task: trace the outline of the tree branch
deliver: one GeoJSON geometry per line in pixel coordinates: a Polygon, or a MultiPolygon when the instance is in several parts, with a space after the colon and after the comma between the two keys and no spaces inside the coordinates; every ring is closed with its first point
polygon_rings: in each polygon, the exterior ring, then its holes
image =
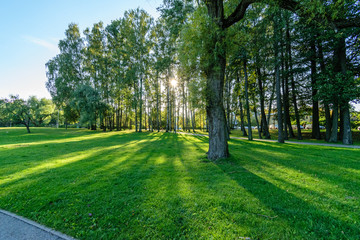
{"type": "Polygon", "coordinates": [[[224,20],[223,27],[224,29],[227,28],[231,26],[242,19],[244,16],[249,5],[257,1],[255,0],[242,0],[238,5],[232,14],[230,15],[225,19],[224,20]]]}
{"type": "MultiPolygon", "coordinates": [[[[332,19],[330,15],[326,13],[325,17],[328,22],[334,27],[338,29],[341,29],[353,27],[360,27],[360,16],[354,16],[350,18],[340,19],[332,19]]],[[[282,8],[290,11],[297,14],[299,16],[304,18],[308,18],[308,15],[303,10],[299,1],[291,0],[277,0],[277,5],[282,8]]],[[[316,18],[313,20],[321,22],[322,19],[318,18],[316,18]]]]}

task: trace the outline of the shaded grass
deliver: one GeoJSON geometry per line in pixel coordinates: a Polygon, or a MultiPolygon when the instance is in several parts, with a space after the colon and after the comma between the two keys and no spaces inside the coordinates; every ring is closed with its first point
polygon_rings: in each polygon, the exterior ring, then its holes
{"type": "Polygon", "coordinates": [[[163,133],[97,132],[82,130],[33,129],[34,134],[24,134],[25,129],[14,129],[0,129],[0,207],[19,214],[80,239],[238,239],[245,236],[254,239],[357,239],[360,235],[360,202],[360,150],[325,147],[233,140],[229,142],[231,158],[213,163],[206,160],[207,137],[163,133]]]}
{"type": "MultiPolygon", "coordinates": [[[[323,143],[325,144],[330,142],[325,141],[325,136],[326,132],[325,130],[321,130],[321,138],[323,139],[317,140],[318,139],[313,139],[311,135],[311,130],[302,130],[302,134],[303,140],[298,140],[297,138],[297,134],[296,130],[294,130],[295,136],[294,138],[290,138],[285,141],[298,141],[302,142],[319,143],[323,143]]],[[[360,145],[360,131],[356,130],[352,130],[353,145],[360,145]]],[[[247,136],[244,137],[242,131],[239,129],[232,129],[231,132],[230,136],[233,137],[242,137],[247,138],[247,136]]],[[[270,139],[273,140],[277,140],[278,138],[278,130],[270,129],[270,139]]],[[[252,133],[253,139],[259,139],[258,130],[253,128],[252,133]]],[[[197,130],[193,133],[208,135],[208,132],[207,132],[203,130],[197,130]]],[[[343,144],[341,140],[340,140],[336,143],[330,143],[333,144],[343,144]]],[[[191,134],[194,131],[190,131],[191,134]]],[[[264,137],[262,134],[262,138],[264,139],[264,137]]],[[[180,131],[183,132],[185,131],[180,131]]]]}

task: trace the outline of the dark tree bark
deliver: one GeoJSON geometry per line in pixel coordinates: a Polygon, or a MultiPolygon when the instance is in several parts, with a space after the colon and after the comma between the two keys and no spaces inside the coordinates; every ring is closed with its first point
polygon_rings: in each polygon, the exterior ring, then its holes
{"type": "MultiPolygon", "coordinates": [[[[343,145],[344,144],[350,145],[353,144],[351,129],[350,118],[350,112],[349,108],[350,108],[348,101],[342,101],[340,107],[341,116],[342,124],[341,123],[342,131],[342,135],[341,133],[343,145]]],[[[336,70],[340,70],[343,76],[345,81],[347,70],[346,61],[346,47],[345,38],[343,35],[338,41],[336,45],[335,56],[337,61],[336,62],[336,67],[335,65],[336,70]]]]}
{"type": "MultiPolygon", "coordinates": [[[[266,119],[265,109],[264,94],[263,87],[261,70],[260,67],[257,67],[256,71],[257,71],[258,78],[259,92],[260,102],[261,120],[261,129],[266,139],[270,139],[270,135],[269,130],[268,123],[266,119]]],[[[259,128],[258,130],[260,130],[259,128]]]]}

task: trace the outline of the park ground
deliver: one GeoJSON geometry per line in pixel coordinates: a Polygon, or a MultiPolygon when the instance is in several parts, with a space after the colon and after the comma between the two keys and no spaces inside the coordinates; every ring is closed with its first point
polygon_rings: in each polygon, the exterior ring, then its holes
{"type": "Polygon", "coordinates": [[[80,129],[67,129],[33,128],[31,134],[27,134],[25,128],[0,128],[0,208],[18,214],[79,239],[308,239],[358,239],[360,235],[360,150],[319,146],[284,144],[233,139],[229,141],[230,159],[211,162],[206,159],[208,137],[169,133],[97,132],[80,129]]]}

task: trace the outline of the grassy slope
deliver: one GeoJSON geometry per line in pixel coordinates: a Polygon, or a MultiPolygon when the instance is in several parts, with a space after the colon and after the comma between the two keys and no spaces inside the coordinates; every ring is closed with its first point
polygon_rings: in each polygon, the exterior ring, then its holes
{"type": "Polygon", "coordinates": [[[24,129],[3,129],[0,133],[0,207],[19,214],[80,239],[137,239],[141,238],[164,239],[237,239],[244,236],[253,239],[356,239],[360,236],[360,187],[360,150],[310,146],[230,140],[232,158],[214,163],[206,161],[207,138],[163,133],[133,133],[127,132],[95,133],[84,130],[33,129],[33,134],[26,134],[24,129]]]}

